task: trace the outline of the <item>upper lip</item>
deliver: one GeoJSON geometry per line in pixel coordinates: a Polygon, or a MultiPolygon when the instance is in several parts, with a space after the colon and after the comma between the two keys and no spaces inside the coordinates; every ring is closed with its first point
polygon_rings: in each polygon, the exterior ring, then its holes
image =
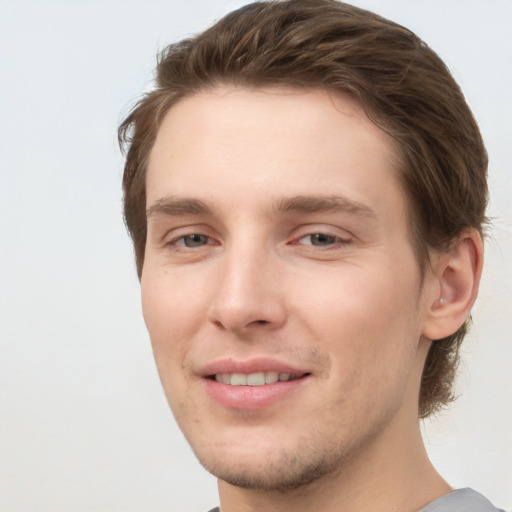
{"type": "Polygon", "coordinates": [[[199,373],[202,377],[209,377],[218,374],[232,374],[234,373],[249,374],[260,372],[274,371],[280,373],[288,373],[293,375],[300,376],[311,372],[297,366],[271,358],[260,357],[246,360],[239,360],[231,358],[218,359],[202,367],[199,373]]]}

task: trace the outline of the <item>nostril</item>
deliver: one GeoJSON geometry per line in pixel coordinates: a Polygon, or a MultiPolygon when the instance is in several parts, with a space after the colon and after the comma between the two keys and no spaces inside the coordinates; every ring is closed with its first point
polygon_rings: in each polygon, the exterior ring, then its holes
{"type": "Polygon", "coordinates": [[[268,322],[265,320],[258,320],[256,321],[255,322],[255,323],[260,324],[265,324],[268,322]]]}

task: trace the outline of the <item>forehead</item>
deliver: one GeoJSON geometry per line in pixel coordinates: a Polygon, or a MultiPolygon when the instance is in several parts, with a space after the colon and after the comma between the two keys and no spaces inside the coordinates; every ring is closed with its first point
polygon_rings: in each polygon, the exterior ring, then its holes
{"type": "Polygon", "coordinates": [[[394,167],[396,151],[393,139],[371,122],[357,103],[350,96],[319,90],[273,89],[251,89],[236,87],[224,87],[211,91],[207,91],[185,98],[172,107],[163,120],[150,156],[146,183],[148,204],[166,196],[178,196],[203,195],[202,199],[226,199],[244,201],[257,195],[271,199],[283,195],[295,196],[310,193],[321,195],[340,195],[356,202],[378,202],[385,190],[402,196],[394,167]]]}

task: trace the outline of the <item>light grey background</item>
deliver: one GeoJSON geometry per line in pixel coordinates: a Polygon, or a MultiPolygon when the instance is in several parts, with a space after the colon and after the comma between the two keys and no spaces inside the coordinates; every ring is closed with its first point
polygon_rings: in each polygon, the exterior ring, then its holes
{"type": "MultiPolygon", "coordinates": [[[[211,21],[245,2],[196,0],[53,1],[0,0],[0,512],[205,511],[217,503],[215,482],[195,460],[174,423],[159,384],[142,318],[131,248],[122,223],[120,184],[123,163],[116,144],[116,127],[151,78],[158,48],[206,27],[211,21]]],[[[453,486],[474,486],[502,507],[512,509],[512,202],[512,0],[354,0],[354,4],[372,9],[415,30],[445,59],[463,88],[483,131],[490,155],[491,214],[496,221],[492,239],[487,243],[487,263],[473,330],[464,347],[465,361],[459,381],[460,399],[450,410],[425,425],[425,435],[431,457],[453,486]]]]}

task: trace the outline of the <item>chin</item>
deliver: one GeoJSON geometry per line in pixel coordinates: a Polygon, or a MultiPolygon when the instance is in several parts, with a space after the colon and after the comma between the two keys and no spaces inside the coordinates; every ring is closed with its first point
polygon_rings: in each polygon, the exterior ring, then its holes
{"type": "Polygon", "coordinates": [[[306,486],[335,471],[340,466],[340,454],[336,454],[334,450],[316,450],[302,446],[298,449],[291,451],[280,449],[280,454],[275,452],[265,456],[261,453],[256,455],[229,453],[217,454],[206,457],[196,453],[200,462],[206,470],[221,480],[238,487],[253,490],[282,491],[291,490],[306,486]]]}

